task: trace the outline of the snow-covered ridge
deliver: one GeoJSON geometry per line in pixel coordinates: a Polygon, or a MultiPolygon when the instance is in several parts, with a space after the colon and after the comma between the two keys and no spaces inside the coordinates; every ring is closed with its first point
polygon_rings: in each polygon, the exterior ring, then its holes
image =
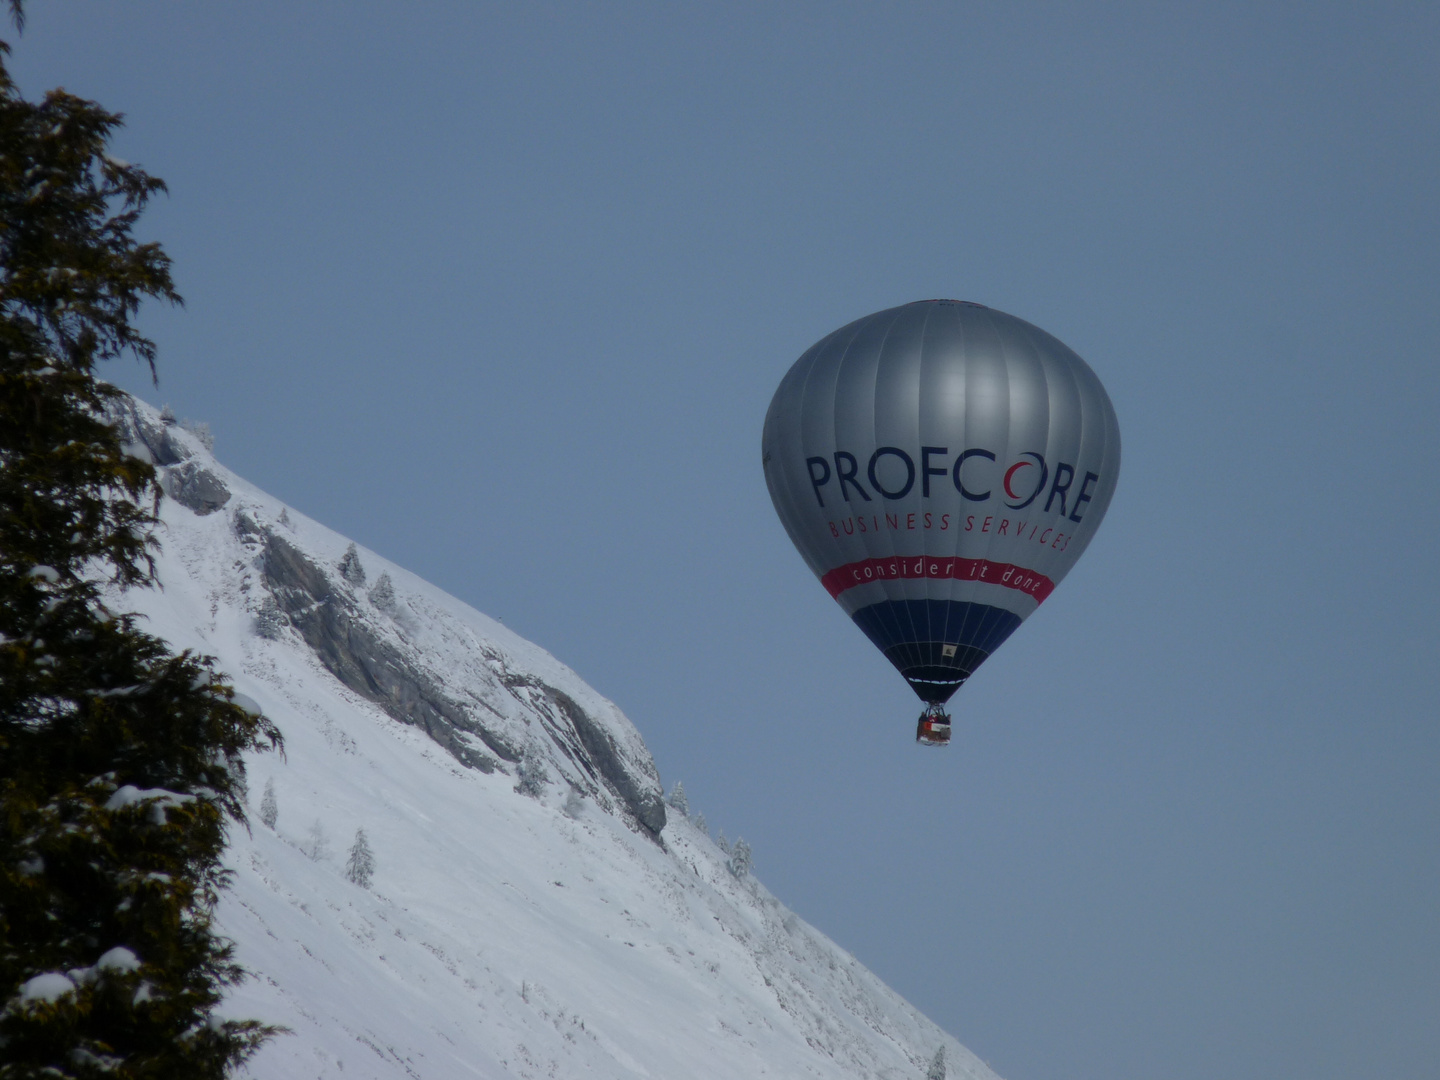
{"type": "Polygon", "coordinates": [[[232,1012],[290,1026],[251,1062],[251,1075],[299,1080],[322,1077],[791,1077],[924,1079],[943,1046],[948,1077],[993,1077],[986,1067],[845,953],[783,906],[680,812],[665,816],[657,770],[634,725],[560,662],[499,624],[264,494],[215,462],[206,438],[136,401],[118,418],[132,450],[162,467],[161,590],[134,591],[114,601],[137,610],[173,645],[209,654],[283,730],[287,753],[249,759],[252,809],[271,787],[277,812],[272,829],[253,808],[251,833],[234,829],[228,862],[236,874],[217,916],[253,978],[232,995],[232,1012]],[[370,888],[346,879],[345,850],[363,827],[376,864],[370,888]]]}
{"type": "Polygon", "coordinates": [[[201,517],[214,514],[231,525],[245,569],[239,583],[242,600],[260,632],[276,640],[299,636],[332,675],[399,721],[420,727],[465,765],[488,772],[525,764],[528,771],[556,778],[658,836],[666,821],[658,773],[642,739],[627,718],[559,662],[491,620],[368,551],[361,553],[345,540],[254,490],[215,461],[204,440],[132,399],[120,415],[127,444],[161,466],[162,488],[173,500],[201,517]]]}

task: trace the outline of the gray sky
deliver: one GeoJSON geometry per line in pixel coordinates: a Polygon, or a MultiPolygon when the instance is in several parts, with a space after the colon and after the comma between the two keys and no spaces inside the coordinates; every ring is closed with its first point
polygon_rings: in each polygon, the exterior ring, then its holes
{"type": "Polygon", "coordinates": [[[172,253],[187,309],[146,315],[162,349],[158,392],[129,364],[110,376],[215,428],[221,460],[277,496],[419,573],[550,649],[623,707],[711,825],[748,838],[765,883],[1010,1079],[1428,1077],[1440,1055],[1440,633],[1436,629],[1440,372],[1440,8],[1433,4],[745,4],[34,4],[12,65],[30,94],[58,84],[129,114],[117,150],[171,184],[145,226],[172,253]],[[1115,504],[1077,570],[954,700],[956,744],[944,753],[914,747],[915,698],[804,568],[772,513],[759,464],[760,423],[779,377],[808,345],[853,317],[935,295],[977,300],[1033,321],[1078,350],[1104,380],[1119,414],[1126,453],[1115,504]]]}

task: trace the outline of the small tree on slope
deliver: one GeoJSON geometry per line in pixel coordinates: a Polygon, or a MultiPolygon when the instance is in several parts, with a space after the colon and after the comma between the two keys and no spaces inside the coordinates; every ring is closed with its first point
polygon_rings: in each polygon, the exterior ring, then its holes
{"type": "Polygon", "coordinates": [[[359,557],[356,544],[351,541],[339,564],[339,569],[344,580],[357,587],[365,584],[366,576],[359,557]]]}
{"type": "Polygon", "coordinates": [[[688,799],[681,781],[677,781],[671,792],[665,797],[665,802],[683,816],[689,818],[689,812],[688,799]]]}
{"type": "Polygon", "coordinates": [[[545,786],[549,779],[549,775],[538,750],[534,746],[526,749],[517,767],[516,773],[518,780],[514,790],[519,793],[538,799],[544,794],[545,786]]]}
{"type": "Polygon", "coordinates": [[[225,986],[241,977],[228,944],[211,933],[211,911],[226,875],[220,864],[227,818],[243,822],[241,753],[280,742],[275,728],[217,677],[210,660],[172,651],[101,604],[101,585],[140,586],[153,582],[153,517],[140,506],[156,493],[154,468],[126,452],[102,411],[120,393],[95,377],[97,364],[129,351],[153,367],[154,345],[129,322],[145,296],[179,302],[160,246],[135,242],[131,226],[162,182],[104,152],[120,117],[57,89],[38,104],[24,101],[9,74],[0,44],[0,829],[0,1079],[87,1077],[218,1078],[249,1055],[270,1029],[214,1015],[225,986]]]}
{"type": "Polygon", "coordinates": [[[270,829],[275,829],[278,819],[278,804],[275,791],[273,778],[269,778],[266,783],[263,793],[260,809],[260,816],[263,823],[270,829]]]}
{"type": "Polygon", "coordinates": [[[730,856],[727,865],[731,873],[738,878],[743,878],[749,874],[753,864],[753,860],[750,846],[743,838],[738,837],[730,851],[730,856]]]}
{"type": "Polygon", "coordinates": [[[300,844],[300,849],[312,860],[318,862],[328,859],[330,851],[328,834],[325,829],[323,823],[317,818],[312,823],[307,832],[305,840],[300,844]]]}
{"type": "Polygon", "coordinates": [[[375,867],[373,854],[363,828],[357,828],[354,841],[349,851],[345,871],[347,879],[363,888],[369,888],[375,867]]]}
{"type": "Polygon", "coordinates": [[[926,1074],[926,1080],[946,1080],[947,1069],[945,1059],[945,1049],[942,1044],[937,1050],[930,1064],[926,1074]]]}
{"type": "Polygon", "coordinates": [[[396,607],[396,598],[392,580],[387,572],[382,572],[374,587],[369,592],[370,600],[376,607],[388,612],[396,607]]]}

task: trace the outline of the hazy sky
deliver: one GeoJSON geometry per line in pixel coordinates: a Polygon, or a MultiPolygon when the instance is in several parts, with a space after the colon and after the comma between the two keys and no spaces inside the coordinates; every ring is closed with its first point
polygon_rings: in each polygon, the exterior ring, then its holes
{"type": "Polygon", "coordinates": [[[1440,61],[1440,6],[1432,4],[727,3],[719,4],[32,4],[11,63],[30,94],[59,84],[129,115],[116,151],[170,182],[145,227],[173,255],[186,309],[145,316],[161,347],[158,391],[127,363],[112,378],[215,428],[221,460],[290,504],[419,573],[548,648],[621,706],[712,826],[749,839],[763,881],[1011,1080],[1430,1077],[1440,1056],[1440,571],[1440,61]],[[760,469],[760,424],[779,378],[808,345],[845,322],[896,303],[939,295],[979,301],[1035,322],[1084,355],[1110,391],[1125,439],[1119,493],[1077,570],[955,698],[956,743],[943,753],[914,746],[915,698],[803,566],[772,512],[760,469]]]}

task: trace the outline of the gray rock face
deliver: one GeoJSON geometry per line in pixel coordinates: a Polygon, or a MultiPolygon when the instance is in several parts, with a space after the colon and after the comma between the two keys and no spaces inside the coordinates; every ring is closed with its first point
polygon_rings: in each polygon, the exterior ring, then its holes
{"type": "MultiPolygon", "coordinates": [[[[657,840],[667,820],[658,774],[637,734],[627,742],[628,721],[598,715],[533,672],[512,670],[506,655],[478,641],[468,660],[489,691],[475,693],[476,681],[447,690],[447,670],[430,666],[402,632],[412,615],[396,596],[389,574],[382,574],[366,597],[366,576],[353,543],[336,565],[316,560],[281,533],[289,530],[283,510],[275,526],[261,523],[248,505],[231,506],[235,531],[260,573],[268,595],[258,604],[253,630],[272,641],[296,632],[332,675],[399,721],[419,727],[464,765],[487,772],[512,771],[529,753],[548,758],[555,781],[620,813],[639,830],[657,840]]],[[[163,493],[199,516],[209,514],[231,503],[232,495],[202,436],[167,423],[156,411],[126,396],[110,406],[110,418],[130,451],[157,464],[163,493]]],[[[589,707],[614,708],[604,701],[589,707]]]]}
{"type": "Polygon", "coordinates": [[[110,418],[120,430],[123,442],[142,444],[148,451],[154,463],[159,466],[172,466],[180,463],[190,456],[190,452],[177,438],[173,438],[169,427],[136,408],[134,401],[126,397],[123,402],[111,406],[110,418]]]}
{"type": "MultiPolygon", "coordinates": [[[[395,720],[420,727],[464,765],[492,773],[502,761],[518,765],[527,750],[503,733],[499,724],[487,724],[483,709],[455,701],[397,647],[377,634],[356,593],[338,569],[324,568],[280,534],[237,512],[235,529],[247,543],[255,545],[263,580],[279,609],[331,673],[353,691],[381,706],[395,720]]],[[[643,829],[656,838],[666,823],[656,777],[632,775],[636,763],[626,761],[605,725],[591,716],[566,694],[533,676],[501,672],[500,683],[538,717],[551,743],[595,788],[605,788],[643,829]]]]}
{"type": "Polygon", "coordinates": [[[231,497],[228,489],[220,479],[193,460],[166,469],[162,481],[162,489],[177,502],[196,513],[203,516],[221,508],[231,497]]]}
{"type": "Polygon", "coordinates": [[[111,406],[110,418],[119,430],[122,441],[133,446],[143,446],[155,465],[160,467],[160,483],[162,491],[181,505],[202,516],[218,510],[230,500],[231,494],[222,480],[193,457],[192,452],[176,434],[174,428],[156,420],[148,413],[137,408],[133,400],[127,399],[111,406]]]}
{"type": "Polygon", "coordinates": [[[353,599],[340,591],[321,568],[287,540],[241,514],[236,517],[237,531],[262,543],[261,566],[263,577],[279,608],[326,667],[346,686],[384,708],[395,719],[420,727],[465,765],[490,773],[496,768],[496,759],[471,747],[457,735],[465,731],[480,738],[502,760],[519,761],[520,751],[488,736],[482,727],[471,720],[463,708],[448,700],[423,674],[412,671],[398,651],[372,634],[356,617],[353,599]]]}
{"type": "Polygon", "coordinates": [[[648,785],[641,786],[626,768],[608,729],[593,718],[563,692],[546,687],[551,697],[578,735],[585,750],[600,772],[611,784],[643,825],[657,836],[666,824],[666,810],[662,797],[648,785]]]}

